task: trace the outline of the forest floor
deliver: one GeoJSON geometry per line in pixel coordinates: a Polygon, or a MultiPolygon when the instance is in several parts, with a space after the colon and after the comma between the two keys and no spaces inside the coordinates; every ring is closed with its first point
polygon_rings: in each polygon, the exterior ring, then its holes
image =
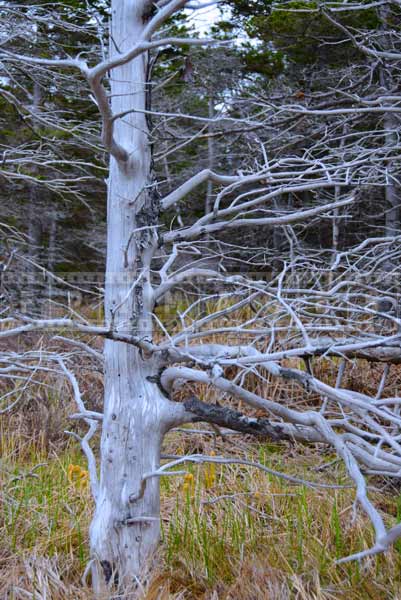
{"type": "MultiPolygon", "coordinates": [[[[220,437],[204,424],[195,426],[210,433],[169,432],[162,450],[171,454],[201,453],[242,457],[315,483],[345,486],[335,489],[298,485],[247,466],[235,465],[212,465],[188,466],[187,476],[162,478],[162,540],[156,564],[143,590],[143,598],[148,600],[187,599],[220,600],[285,600],[290,599],[401,600],[401,542],[386,554],[338,566],[337,559],[370,546],[373,540],[372,528],[363,513],[354,504],[355,492],[340,461],[324,446],[309,447],[290,442],[272,443],[235,435],[220,437]]],[[[0,598],[6,600],[79,600],[91,598],[90,583],[84,576],[88,558],[88,528],[93,509],[84,458],[76,441],[64,433],[75,426],[67,416],[75,411],[68,382],[60,379],[24,395],[17,411],[0,417],[0,598]]],[[[369,482],[372,496],[388,524],[401,520],[401,489],[394,481],[372,478],[369,482]]],[[[347,384],[360,391],[375,386],[380,378],[380,367],[360,364],[349,370],[347,384]]],[[[101,402],[101,374],[81,367],[80,380],[84,395],[92,398],[91,410],[101,402]]],[[[305,401],[301,392],[275,385],[268,392],[272,397],[301,404],[305,401]]],[[[320,366],[329,380],[336,375],[333,363],[321,361],[320,366]]],[[[392,386],[399,386],[401,371],[397,366],[393,375],[392,386]]]]}

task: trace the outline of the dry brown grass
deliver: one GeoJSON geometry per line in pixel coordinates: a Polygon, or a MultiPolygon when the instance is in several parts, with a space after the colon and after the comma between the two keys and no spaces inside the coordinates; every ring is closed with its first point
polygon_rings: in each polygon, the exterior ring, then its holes
{"type": "MultiPolygon", "coordinates": [[[[244,466],[217,466],[211,473],[210,466],[188,467],[193,478],[162,479],[163,538],[157,564],[142,596],[148,600],[165,599],[244,600],[319,599],[344,598],[352,600],[401,598],[400,568],[401,554],[398,546],[385,556],[366,560],[361,564],[335,565],[336,558],[365,547],[372,543],[372,532],[369,524],[361,513],[353,514],[353,489],[319,490],[293,485],[244,466]]],[[[70,464],[85,468],[84,460],[76,446],[71,442],[57,451],[35,446],[30,458],[26,440],[22,459],[12,448],[13,436],[8,433],[8,444],[2,457],[1,510],[0,597],[9,600],[29,598],[37,600],[91,599],[91,591],[81,580],[88,560],[87,534],[92,508],[86,480],[71,472],[70,464]],[[36,463],[47,463],[36,470],[32,470],[36,463]]],[[[343,484],[347,480],[340,462],[322,471],[315,468],[333,461],[331,454],[302,447],[283,444],[259,444],[236,436],[227,441],[202,435],[184,435],[172,432],[167,437],[164,448],[169,452],[211,452],[241,455],[260,461],[273,468],[306,477],[310,480],[343,484]]],[[[400,517],[401,498],[397,489],[391,487],[373,493],[389,524],[400,517]]],[[[372,482],[380,489],[384,482],[372,482]]]]}
{"type": "MultiPolygon", "coordinates": [[[[192,478],[162,478],[162,513],[163,533],[159,556],[142,596],[145,600],[264,600],[328,600],[342,598],[349,600],[401,600],[401,543],[385,555],[346,565],[337,565],[335,559],[372,545],[372,530],[364,516],[353,508],[354,494],[352,489],[318,490],[290,484],[245,466],[187,467],[192,478]]],[[[88,561],[88,528],[93,508],[86,480],[71,465],[85,469],[85,461],[76,443],[64,435],[64,430],[81,427],[67,418],[74,411],[68,382],[48,376],[41,388],[30,387],[13,415],[0,417],[1,472],[0,479],[0,598],[10,600],[88,600],[92,597],[89,586],[81,581],[88,561]]],[[[317,482],[349,484],[341,463],[331,464],[335,456],[324,447],[310,448],[299,445],[263,443],[239,436],[221,437],[171,432],[165,439],[165,453],[212,453],[241,456],[260,461],[270,467],[317,482]]],[[[316,400],[291,383],[248,379],[247,384],[263,395],[297,406],[312,405],[316,400]]],[[[401,519],[401,496],[396,484],[376,479],[371,481],[373,496],[389,525],[401,519]]],[[[357,391],[371,393],[376,391],[382,368],[361,362],[347,366],[344,384],[357,391]]],[[[90,408],[99,409],[102,393],[101,378],[91,365],[80,362],[79,380],[90,408]]],[[[330,383],[334,383],[339,361],[322,359],[314,363],[315,374],[330,383]]],[[[401,368],[393,367],[386,394],[399,393],[401,368]]],[[[211,389],[188,386],[180,395],[196,392],[207,402],[217,398],[211,389]]],[[[292,366],[304,368],[301,361],[292,361],[292,366]]]]}

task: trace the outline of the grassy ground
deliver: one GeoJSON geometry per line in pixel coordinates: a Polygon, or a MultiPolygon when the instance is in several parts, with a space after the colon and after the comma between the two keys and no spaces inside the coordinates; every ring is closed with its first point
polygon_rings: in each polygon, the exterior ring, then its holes
{"type": "MultiPolygon", "coordinates": [[[[318,490],[291,484],[245,466],[190,466],[185,477],[162,479],[162,542],[157,564],[143,596],[149,599],[280,599],[401,599],[401,548],[397,547],[385,556],[369,559],[360,564],[336,565],[336,559],[372,543],[371,528],[359,511],[354,511],[352,489],[318,490]]],[[[20,417],[11,421],[2,420],[1,440],[0,597],[10,599],[90,599],[92,594],[82,579],[88,559],[87,534],[92,510],[84,459],[74,441],[66,443],[62,436],[48,441],[44,432],[28,436],[26,429],[16,427],[20,417]]],[[[240,454],[275,469],[302,476],[311,481],[343,485],[347,483],[342,465],[333,461],[333,455],[289,444],[260,444],[236,436],[225,442],[210,436],[172,432],[165,441],[165,450],[175,453],[194,452],[240,454]]],[[[401,514],[401,497],[398,490],[381,481],[371,481],[377,489],[373,493],[388,521],[393,523],[401,514]]]]}
{"type": "MultiPolygon", "coordinates": [[[[353,488],[315,489],[293,484],[245,466],[203,466],[189,466],[187,476],[162,478],[162,543],[152,574],[143,591],[143,598],[148,600],[187,599],[220,600],[283,600],[292,599],[401,600],[401,543],[385,555],[367,559],[360,563],[337,565],[336,559],[372,545],[372,528],[359,509],[355,510],[353,488]]],[[[65,428],[79,430],[80,425],[67,419],[75,411],[68,382],[48,377],[40,387],[34,386],[25,391],[12,415],[0,415],[0,600],[87,600],[91,598],[90,586],[84,575],[88,559],[88,528],[93,509],[89,491],[85,460],[76,441],[64,433],[65,428]]],[[[164,451],[169,454],[199,453],[233,455],[260,462],[271,468],[316,482],[343,485],[349,484],[341,462],[323,446],[312,448],[289,443],[267,444],[239,436],[230,436],[224,440],[213,435],[170,432],[165,440],[164,451]]],[[[294,385],[274,381],[250,381],[246,384],[262,395],[300,408],[316,401],[294,385]]],[[[401,519],[401,493],[394,483],[376,478],[370,481],[372,495],[389,525],[401,519]]],[[[343,385],[353,390],[375,395],[383,367],[351,362],[347,367],[343,385]]],[[[89,409],[101,410],[102,377],[91,363],[77,362],[81,390],[89,409]]],[[[339,360],[322,360],[313,365],[315,374],[329,383],[335,383],[339,360]]],[[[388,394],[398,394],[401,383],[401,368],[395,367],[390,372],[388,394]]],[[[212,391],[194,389],[205,401],[213,401],[212,391]]],[[[17,384],[10,400],[19,399],[20,391],[17,384]]]]}

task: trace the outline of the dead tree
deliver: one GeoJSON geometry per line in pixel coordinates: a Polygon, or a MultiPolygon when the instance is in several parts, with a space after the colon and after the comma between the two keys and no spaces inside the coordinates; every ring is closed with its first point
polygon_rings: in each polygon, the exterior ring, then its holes
{"type": "MultiPolygon", "coordinates": [[[[105,278],[105,323],[97,326],[69,318],[41,320],[18,314],[4,322],[0,339],[49,329],[101,336],[104,340],[103,357],[76,338],[69,339],[104,364],[105,389],[103,414],[86,410],[75,375],[65,356],[48,357],[71,383],[78,410],[74,417],[83,419],[89,430],[80,442],[88,460],[92,491],[96,507],[90,530],[93,585],[99,596],[114,587],[127,590],[142,576],[158,544],[160,531],[159,478],[184,461],[229,463],[224,457],[187,456],[160,464],[162,438],[172,427],[201,419],[259,435],[323,443],[332,447],[342,459],[355,486],[357,500],[372,522],[377,540],[374,546],[344,560],[385,551],[401,534],[401,524],[387,530],[380,513],[369,500],[364,473],[398,477],[401,471],[399,398],[382,398],[386,372],[375,399],[342,387],[342,366],[335,387],[308,372],[284,363],[290,359],[310,361],[319,356],[380,361],[386,364],[401,362],[399,331],[380,336],[369,328],[369,319],[378,314],[373,302],[381,290],[357,278],[354,271],[363,263],[373,270],[390,252],[396,238],[366,238],[363,243],[339,253],[331,267],[337,276],[319,280],[316,263],[300,251],[289,264],[283,258],[281,271],[271,279],[229,274],[224,267],[230,243],[240,246],[243,234],[256,228],[296,225],[338,215],[338,209],[351,210],[358,200],[359,181],[352,177],[353,170],[362,168],[354,159],[339,161],[329,152],[325,162],[321,157],[285,157],[260,164],[244,173],[223,175],[209,169],[201,171],[161,198],[157,195],[152,166],[146,105],[148,52],[171,45],[213,45],[213,41],[200,38],[171,38],[162,31],[168,18],[181,8],[197,8],[185,0],[172,0],[155,3],[144,0],[113,0],[111,7],[111,39],[109,56],[92,67],[82,57],[46,58],[16,54],[10,46],[0,52],[2,60],[40,68],[73,70],[86,81],[102,119],[102,142],[110,157],[108,184],[107,260],[105,278]],[[196,382],[265,412],[264,420],[252,420],[234,411],[205,406],[197,400],[176,403],[173,390],[187,382],[196,382]],[[251,372],[262,382],[266,376],[291,381],[318,400],[316,408],[291,407],[248,390],[246,374],[251,372]],[[216,193],[212,210],[195,219],[193,224],[164,228],[162,216],[185,204],[187,196],[209,181],[216,193]],[[179,314],[179,327],[169,330],[154,311],[172,291],[195,283],[202,295],[179,314]],[[285,208],[274,200],[304,192],[315,194],[312,206],[285,208]],[[99,475],[90,441],[98,427],[102,427],[99,475]],[[213,257],[216,268],[198,266],[199,257],[213,257]],[[243,307],[251,307],[251,316],[243,317],[243,307]],[[216,307],[205,315],[204,304],[216,307]],[[218,294],[209,290],[219,284],[218,294]]],[[[11,357],[3,359],[2,370],[23,368],[11,357]]],[[[319,110],[286,107],[287,112],[320,115],[319,110]]],[[[250,118],[236,120],[243,129],[250,126],[250,118]]],[[[367,152],[359,159],[367,166],[371,157],[367,152]]],[[[393,108],[386,104],[379,109],[386,114],[393,108]]],[[[364,112],[364,103],[349,110],[364,112]]],[[[322,113],[337,114],[330,108],[322,113]]],[[[397,325],[398,315],[390,316],[397,325]]]]}

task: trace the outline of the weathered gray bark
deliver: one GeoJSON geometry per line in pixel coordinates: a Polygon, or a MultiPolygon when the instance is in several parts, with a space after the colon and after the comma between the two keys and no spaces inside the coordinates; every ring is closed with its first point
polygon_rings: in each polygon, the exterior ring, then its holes
{"type": "MultiPolygon", "coordinates": [[[[387,177],[387,184],[385,190],[386,207],[385,218],[385,230],[386,236],[391,237],[399,235],[400,229],[400,222],[399,207],[400,203],[399,194],[399,189],[396,183],[397,180],[394,171],[394,166],[390,160],[386,165],[387,177]]],[[[383,125],[385,132],[385,142],[388,149],[390,149],[397,145],[398,118],[396,114],[392,113],[384,114],[383,125]]],[[[391,49],[390,41],[387,34],[391,28],[389,21],[391,13],[390,9],[390,5],[382,5],[379,10],[382,23],[382,29],[383,33],[382,40],[383,46],[385,50],[391,49]]],[[[382,87],[389,93],[394,86],[394,80],[386,63],[380,65],[380,82],[382,87]]],[[[388,261],[385,267],[390,271],[392,266],[388,261]]]]}
{"type": "MultiPolygon", "coordinates": [[[[32,182],[29,187],[28,224],[28,256],[27,269],[28,283],[24,292],[26,299],[22,308],[23,312],[30,313],[37,317],[40,316],[40,299],[41,291],[39,283],[40,272],[37,266],[40,261],[40,254],[42,231],[40,216],[42,212],[41,192],[38,186],[32,182]]],[[[34,115],[39,110],[41,101],[41,88],[36,80],[34,83],[32,106],[34,115]]]]}
{"type": "MultiPolygon", "coordinates": [[[[145,379],[156,372],[158,367],[151,359],[147,360],[136,347],[120,342],[106,341],[104,350],[105,366],[105,388],[99,490],[95,514],[90,530],[91,549],[94,560],[92,570],[94,590],[100,597],[111,587],[127,590],[143,575],[147,564],[158,544],[160,531],[159,480],[156,476],[148,481],[143,498],[133,503],[128,498],[138,492],[144,474],[158,468],[162,437],[170,422],[173,404],[163,397],[157,385],[145,379]]],[[[108,223],[105,298],[105,319],[116,331],[151,337],[151,313],[153,302],[150,281],[149,263],[157,242],[154,226],[158,217],[158,200],[147,188],[151,173],[151,159],[146,119],[143,113],[133,112],[116,121],[114,134],[117,143],[127,151],[127,161],[111,158],[108,186],[108,223]]],[[[110,82],[113,114],[136,109],[145,110],[146,68],[146,56],[142,56],[112,70],[110,82]]],[[[140,36],[146,24],[143,17],[148,3],[144,0],[112,0],[111,55],[116,56],[130,48],[140,36]]]]}
{"type": "Polygon", "coordinates": [[[27,272],[28,282],[24,294],[26,297],[26,302],[22,312],[30,313],[37,317],[40,316],[40,297],[41,291],[39,283],[40,272],[37,266],[40,261],[41,235],[42,231],[40,219],[38,217],[40,202],[40,192],[35,184],[31,184],[29,192],[28,221],[28,253],[27,272]]]}
{"type": "MultiPolygon", "coordinates": [[[[48,273],[54,273],[56,264],[57,248],[57,212],[55,208],[50,212],[48,225],[49,237],[48,245],[47,266],[48,273]]],[[[52,306],[53,294],[54,280],[52,276],[49,276],[47,280],[47,289],[46,291],[48,302],[46,309],[46,314],[47,318],[51,318],[53,315],[53,304],[52,306]]]]}
{"type": "MultiPolygon", "coordinates": [[[[210,120],[208,127],[208,169],[212,170],[215,165],[214,161],[215,157],[213,133],[213,125],[210,120]]],[[[210,178],[207,183],[207,190],[205,204],[205,214],[209,214],[213,207],[213,183],[210,178]]],[[[209,91],[208,108],[208,116],[211,121],[214,117],[214,101],[213,94],[212,90],[209,91]]]]}
{"type": "MultiPolygon", "coordinates": [[[[394,171],[394,167],[391,163],[387,165],[388,181],[385,189],[386,207],[385,230],[386,236],[391,237],[399,235],[400,231],[399,212],[399,205],[400,203],[398,185],[397,187],[394,171]]],[[[384,125],[386,132],[386,143],[389,148],[391,148],[397,144],[397,128],[398,130],[397,115],[385,115],[384,121],[384,125]]]]}

